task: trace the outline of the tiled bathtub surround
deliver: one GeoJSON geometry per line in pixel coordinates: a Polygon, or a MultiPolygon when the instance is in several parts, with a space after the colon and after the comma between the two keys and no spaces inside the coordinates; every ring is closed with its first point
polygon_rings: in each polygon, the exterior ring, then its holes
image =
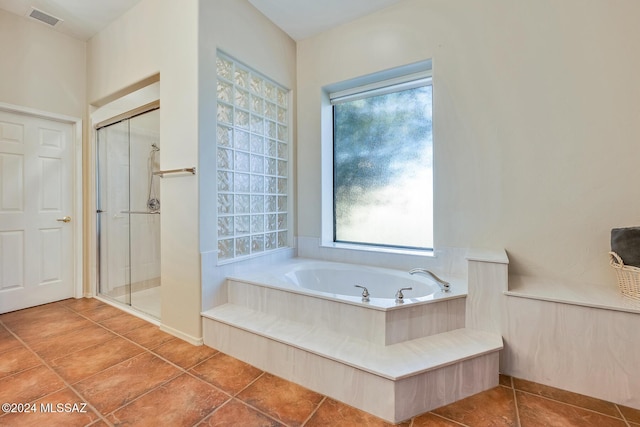
{"type": "MultiPolygon", "coordinates": [[[[280,279],[290,269],[311,266],[320,269],[338,269],[345,264],[321,262],[296,258],[280,263],[268,268],[261,268],[258,273],[236,273],[228,283],[227,293],[229,303],[285,318],[289,320],[310,325],[322,325],[332,331],[383,345],[387,345],[461,328],[465,326],[465,307],[466,283],[456,280],[452,285],[452,291],[448,293],[438,292],[432,297],[422,300],[410,298],[408,290],[405,304],[397,305],[393,299],[376,299],[372,294],[370,302],[362,303],[360,297],[350,297],[333,294],[329,292],[317,292],[296,286],[280,279]]],[[[370,271],[387,271],[380,269],[373,269],[370,271]]],[[[389,287],[395,289],[390,282],[389,287]]],[[[408,278],[412,276],[405,272],[408,278]]]]}
{"type": "Polygon", "coordinates": [[[510,375],[525,378],[633,407],[640,408],[640,370],[636,369],[640,347],[637,331],[640,324],[640,306],[624,298],[617,289],[613,272],[611,283],[595,287],[583,283],[578,285],[536,278],[507,274],[509,260],[504,251],[470,250],[468,254],[469,295],[467,299],[466,326],[496,333],[504,337],[505,347],[501,354],[500,371],[510,375]]]}
{"type": "MultiPolygon", "coordinates": [[[[32,425],[61,426],[161,425],[182,426],[349,426],[389,426],[383,420],[262,371],[209,347],[195,347],[160,331],[157,327],[93,299],[67,301],[0,315],[0,402],[47,403],[55,402],[88,403],[86,413],[58,414],[0,414],[0,426],[32,425]],[[63,369],[73,359],[73,370],[63,369]]],[[[499,386],[449,405],[415,417],[400,424],[406,427],[441,426],[617,426],[640,427],[640,411],[519,379],[501,376],[499,386]]]]}
{"type": "Polygon", "coordinates": [[[302,326],[253,311],[240,309],[227,305],[213,312],[204,324],[205,342],[260,368],[378,416],[390,422],[397,422],[442,405],[446,402],[452,402],[497,385],[498,360],[497,352],[503,345],[490,334],[480,334],[464,329],[388,346],[383,346],[354,339],[345,339],[344,335],[332,333],[317,327],[302,326]]]}
{"type": "Polygon", "coordinates": [[[304,236],[296,236],[297,256],[305,258],[347,263],[408,270],[417,267],[427,268],[447,278],[465,278],[467,248],[439,247],[432,252],[420,251],[400,251],[396,252],[371,250],[371,248],[341,244],[336,245],[329,243],[325,243],[319,238],[304,236]]]}
{"type": "Polygon", "coordinates": [[[381,299],[363,303],[359,296],[343,297],[335,288],[351,277],[368,277],[372,282],[379,276],[383,277],[386,287],[395,288],[409,273],[300,259],[295,259],[256,273],[238,273],[227,282],[228,302],[203,313],[204,343],[255,366],[393,422],[399,422],[415,415],[495,386],[498,380],[498,351],[503,347],[500,335],[464,328],[466,286],[456,280],[450,293],[439,292],[424,299],[418,298],[399,304],[392,299],[381,299]],[[327,269],[341,273],[342,280],[316,285],[325,292],[313,292],[282,280],[296,270],[321,272],[327,269]],[[310,264],[317,270],[307,270],[310,264]]]}

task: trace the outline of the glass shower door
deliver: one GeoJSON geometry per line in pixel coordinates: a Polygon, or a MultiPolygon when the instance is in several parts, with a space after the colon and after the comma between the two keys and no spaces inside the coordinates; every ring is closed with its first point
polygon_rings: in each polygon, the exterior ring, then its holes
{"type": "Polygon", "coordinates": [[[153,317],[160,318],[160,216],[159,177],[152,174],[159,169],[159,110],[154,110],[99,129],[97,140],[97,190],[98,197],[97,216],[99,264],[98,269],[98,286],[100,295],[131,307],[153,317]]]}
{"type": "Polygon", "coordinates": [[[130,221],[131,295],[131,307],[160,319],[160,217],[160,178],[152,173],[160,169],[159,122],[159,109],[130,118],[130,180],[131,184],[129,193],[130,221]]]}
{"type": "Polygon", "coordinates": [[[129,155],[129,122],[126,120],[98,130],[97,139],[98,159],[97,163],[98,185],[97,221],[98,237],[98,275],[99,293],[103,296],[128,305],[131,303],[131,259],[129,230],[130,226],[129,203],[130,198],[129,155]]]}

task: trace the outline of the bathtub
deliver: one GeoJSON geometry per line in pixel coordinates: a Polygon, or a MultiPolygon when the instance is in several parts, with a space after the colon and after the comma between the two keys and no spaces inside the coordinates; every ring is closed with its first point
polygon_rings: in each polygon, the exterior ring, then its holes
{"type": "Polygon", "coordinates": [[[258,271],[237,273],[227,278],[232,281],[240,281],[348,304],[357,305],[376,310],[401,310],[411,306],[458,298],[466,296],[466,281],[452,278],[443,278],[451,283],[451,292],[442,292],[436,282],[424,276],[410,275],[408,271],[299,258],[293,259],[264,268],[258,271]],[[413,288],[409,290],[404,290],[404,303],[396,302],[395,294],[401,288],[413,288]],[[362,289],[354,285],[367,287],[369,294],[369,301],[362,301],[362,289]]]}
{"type": "Polygon", "coordinates": [[[426,277],[412,276],[406,271],[297,258],[285,262],[257,267],[251,271],[236,265],[221,290],[227,293],[225,300],[203,313],[203,337],[206,345],[274,374],[395,423],[491,387],[497,385],[498,353],[503,341],[497,339],[490,348],[484,346],[484,332],[465,329],[466,280],[445,274],[440,277],[451,283],[451,292],[441,292],[438,285],[426,277]],[[395,302],[395,294],[399,287],[413,287],[413,291],[405,291],[405,303],[395,302]],[[366,286],[370,292],[370,301],[363,303],[360,290],[355,284],[366,286]]]}

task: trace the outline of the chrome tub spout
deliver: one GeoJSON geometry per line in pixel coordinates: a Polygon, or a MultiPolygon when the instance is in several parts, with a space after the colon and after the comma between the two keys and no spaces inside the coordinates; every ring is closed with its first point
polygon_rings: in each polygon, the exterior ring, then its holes
{"type": "Polygon", "coordinates": [[[422,274],[426,276],[431,278],[438,283],[442,292],[450,292],[450,283],[443,280],[430,271],[426,269],[422,268],[414,268],[409,271],[409,274],[413,275],[414,274],[422,274]]]}

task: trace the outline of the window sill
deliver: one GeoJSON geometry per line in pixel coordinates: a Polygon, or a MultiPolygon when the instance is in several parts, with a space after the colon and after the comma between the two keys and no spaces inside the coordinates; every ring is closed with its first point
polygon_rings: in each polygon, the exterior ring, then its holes
{"type": "Polygon", "coordinates": [[[435,258],[435,252],[431,249],[416,249],[398,248],[378,246],[361,245],[346,243],[339,243],[330,241],[328,242],[321,242],[320,247],[326,248],[350,250],[366,252],[389,254],[408,255],[426,257],[431,257],[435,258]]]}

